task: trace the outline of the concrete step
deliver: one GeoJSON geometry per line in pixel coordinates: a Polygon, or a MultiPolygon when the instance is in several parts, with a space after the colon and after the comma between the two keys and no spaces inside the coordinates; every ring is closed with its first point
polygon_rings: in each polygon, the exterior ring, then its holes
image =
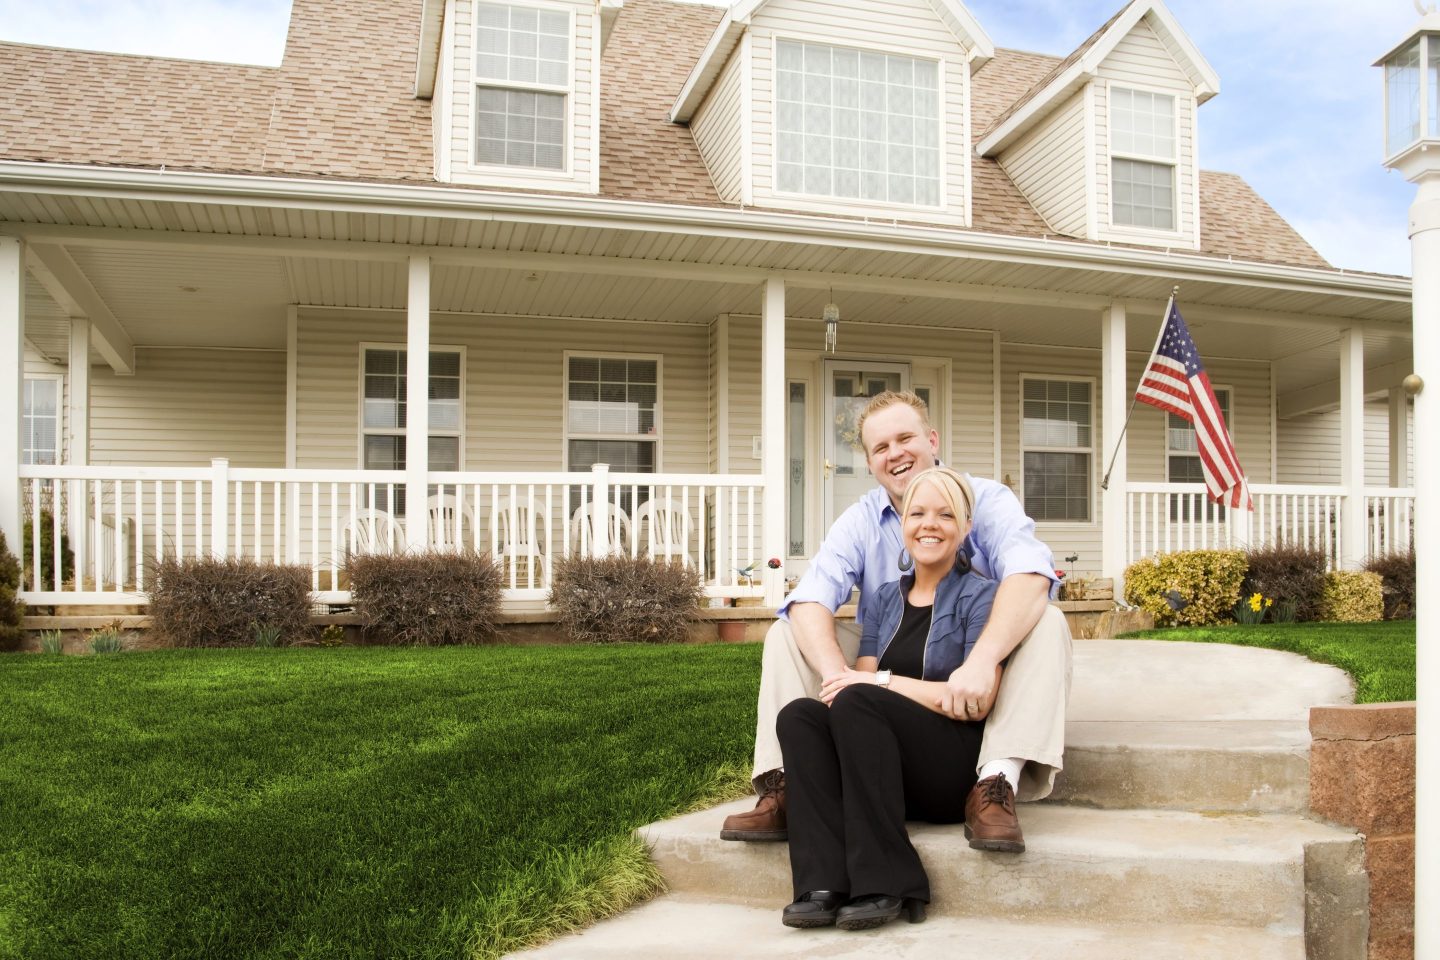
{"type": "MultiPolygon", "coordinates": [[[[959,825],[911,824],[911,839],[926,865],[932,888],[932,911],[937,915],[1115,923],[1184,923],[1262,928],[1299,935],[1305,928],[1307,891],[1311,888],[1364,911],[1363,843],[1355,834],[1289,814],[1203,814],[1182,811],[1090,809],[1048,802],[1020,806],[1028,850],[1019,856],[970,850],[959,825]]],[[[740,801],[648,826],[641,831],[669,887],[675,893],[726,902],[775,907],[791,899],[788,847],[785,843],[738,843],[718,839],[723,816],[749,807],[751,801],[740,801]]]]}
{"type": "Polygon", "coordinates": [[[734,960],[737,956],[801,960],[931,960],[945,956],[983,957],[987,960],[1173,960],[1304,960],[1304,940],[1294,933],[1248,928],[1179,924],[1113,925],[1044,922],[934,915],[918,926],[898,921],[875,930],[849,932],[834,929],[804,930],[785,928],[780,922],[781,902],[762,906],[716,902],[689,895],[665,895],[579,933],[512,956],[529,960],[633,960],[637,957],[695,960],[734,960]]]}

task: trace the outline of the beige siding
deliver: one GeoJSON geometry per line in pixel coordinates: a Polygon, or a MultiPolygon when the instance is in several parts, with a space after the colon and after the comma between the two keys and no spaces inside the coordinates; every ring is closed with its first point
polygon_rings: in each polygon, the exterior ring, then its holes
{"type": "Polygon", "coordinates": [[[454,182],[550,189],[592,191],[591,181],[598,162],[598,144],[594,141],[592,127],[596,116],[598,79],[593,68],[593,58],[599,42],[597,4],[578,0],[547,0],[548,7],[559,2],[574,9],[573,30],[572,94],[567,98],[569,118],[566,135],[571,170],[566,174],[511,169],[479,168],[472,165],[474,116],[474,0],[456,0],[450,48],[453,100],[445,105],[450,122],[450,170],[454,182]]]}
{"type": "Polygon", "coordinates": [[[1143,18],[1099,66],[1092,93],[1096,122],[1095,167],[1098,239],[1169,245],[1198,246],[1198,223],[1194,200],[1197,174],[1194,89],[1190,80],[1147,21],[1143,18]],[[1114,86],[1174,95],[1178,130],[1176,177],[1177,231],[1167,232],[1112,226],[1109,142],[1109,89],[1114,86]]]}
{"type": "Polygon", "coordinates": [[[738,204],[742,199],[743,154],[744,142],[742,125],[743,63],[742,48],[738,45],[691,123],[691,130],[721,200],[738,204]]]}
{"type": "Polygon", "coordinates": [[[1001,165],[1055,232],[1082,238],[1087,232],[1086,183],[1088,156],[1085,140],[1085,92],[1081,91],[998,158],[1001,165]]]}
{"type": "MultiPolygon", "coordinates": [[[[669,472],[708,472],[711,462],[709,447],[708,331],[703,325],[620,323],[542,318],[438,315],[432,319],[431,343],[465,348],[464,470],[561,470],[564,465],[564,352],[659,355],[661,363],[660,469],[669,472]]],[[[395,312],[301,311],[299,328],[297,433],[300,467],[355,468],[360,466],[360,343],[404,345],[405,316],[395,312]]]]}
{"type": "Polygon", "coordinates": [[[284,353],[265,351],[136,348],[136,375],[127,377],[117,376],[105,365],[91,369],[90,431],[92,465],[204,466],[213,458],[228,458],[234,467],[280,467],[284,466],[286,359],[284,353]]]}
{"type": "MultiPolygon", "coordinates": [[[[1315,484],[1338,483],[1340,479],[1340,423],[1339,410],[1322,413],[1308,414],[1279,421],[1277,449],[1277,474],[1281,483],[1315,484]]],[[[1366,457],[1365,484],[1373,486],[1389,486],[1389,413],[1387,401],[1368,401],[1365,408],[1365,449],[1366,457]]],[[[1413,408],[1407,445],[1410,473],[1413,478],[1413,408]]]]}
{"type": "Polygon", "coordinates": [[[904,217],[950,223],[968,223],[969,196],[966,159],[971,146],[966,118],[968,75],[964,49],[927,0],[872,0],[863,4],[841,0],[772,0],[755,15],[751,27],[753,89],[752,134],[754,201],[757,205],[802,209],[816,208],[828,213],[838,208],[873,211],[882,207],[886,217],[898,215],[895,205],[867,203],[846,204],[832,198],[800,199],[790,196],[775,196],[773,161],[774,42],[777,37],[881,51],[942,62],[941,81],[944,97],[942,210],[935,212],[905,208],[904,217]]]}

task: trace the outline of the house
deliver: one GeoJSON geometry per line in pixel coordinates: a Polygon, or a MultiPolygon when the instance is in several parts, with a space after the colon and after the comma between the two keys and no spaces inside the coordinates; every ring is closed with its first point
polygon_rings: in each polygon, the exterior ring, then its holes
{"type": "Polygon", "coordinates": [[[1337,567],[1410,543],[1409,402],[1399,383],[1412,368],[1410,281],[1334,269],[1239,177],[1201,167],[1201,108],[1221,82],[1161,0],[1132,0],[1068,56],[999,49],[960,0],[736,0],[728,7],[631,0],[295,0],[283,63],[270,69],[0,43],[0,367],[18,374],[0,405],[0,527],[16,545],[26,524],[51,529],[27,551],[24,599],[36,604],[141,602],[156,558],[217,553],[307,563],[322,600],[346,600],[345,558],[357,551],[473,545],[503,560],[512,603],[542,599],[555,557],[618,550],[679,558],[699,569],[709,595],[779,598],[836,515],[871,485],[853,442],[855,409],[880,388],[909,387],[928,399],[948,463],[1010,484],[1071,572],[1110,576],[1159,549],[1297,539],[1322,547],[1337,567]],[[1205,501],[1190,426],[1143,405],[1121,430],[1171,291],[1176,287],[1252,484],[1256,512],[1224,510],[1205,501]],[[75,550],[75,570],[59,570],[61,533],[75,550]]]}

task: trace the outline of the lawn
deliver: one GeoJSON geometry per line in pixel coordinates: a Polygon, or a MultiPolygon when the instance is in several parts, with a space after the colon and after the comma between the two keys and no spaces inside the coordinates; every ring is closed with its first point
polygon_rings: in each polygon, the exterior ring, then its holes
{"type": "Polygon", "coordinates": [[[1313,660],[1334,665],[1348,672],[1356,683],[1356,703],[1369,703],[1415,700],[1415,669],[1416,633],[1415,620],[1368,623],[1318,623],[1246,625],[1236,624],[1151,630],[1125,634],[1129,638],[1145,638],[1238,644],[1299,653],[1313,660]]]}
{"type": "Polygon", "coordinates": [[[86,657],[14,655],[0,658],[0,958],[490,958],[655,890],[659,881],[632,829],[738,788],[749,768],[760,646],[626,647],[371,648],[167,651],[86,657]]]}

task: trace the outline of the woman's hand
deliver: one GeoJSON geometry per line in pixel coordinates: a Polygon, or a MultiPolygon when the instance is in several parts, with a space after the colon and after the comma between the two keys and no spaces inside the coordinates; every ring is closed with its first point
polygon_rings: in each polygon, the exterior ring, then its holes
{"type": "Polygon", "coordinates": [[[951,673],[936,704],[939,712],[958,720],[979,721],[988,716],[999,688],[1002,672],[1002,665],[996,664],[992,667],[973,659],[967,661],[951,673]]]}
{"type": "Polygon", "coordinates": [[[863,671],[849,668],[841,673],[830,676],[824,680],[820,694],[820,700],[829,706],[838,693],[846,687],[855,684],[874,684],[876,679],[876,673],[871,671],[863,671]]]}

